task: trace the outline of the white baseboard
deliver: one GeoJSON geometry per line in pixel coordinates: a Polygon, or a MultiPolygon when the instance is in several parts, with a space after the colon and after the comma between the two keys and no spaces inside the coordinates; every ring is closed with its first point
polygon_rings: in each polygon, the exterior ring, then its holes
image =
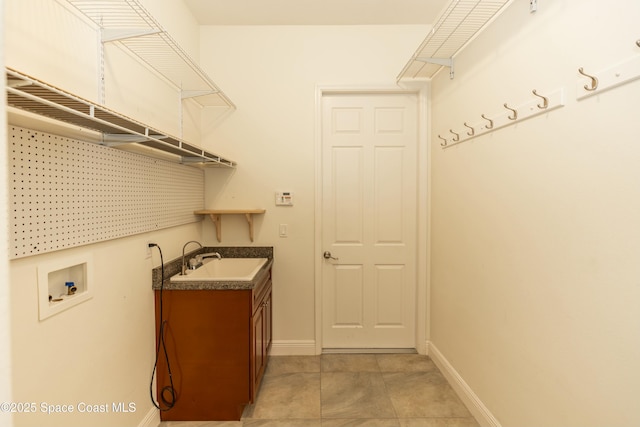
{"type": "Polygon", "coordinates": [[[449,362],[435,346],[432,342],[428,342],[428,354],[467,407],[482,427],[502,427],[499,422],[449,362]]]}
{"type": "Polygon", "coordinates": [[[315,340],[286,340],[278,341],[274,340],[272,343],[271,351],[270,355],[275,356],[302,355],[316,355],[316,345],[315,340]]]}
{"type": "Polygon", "coordinates": [[[152,408],[138,425],[138,427],[157,427],[161,421],[159,412],[156,408],[152,408]]]}

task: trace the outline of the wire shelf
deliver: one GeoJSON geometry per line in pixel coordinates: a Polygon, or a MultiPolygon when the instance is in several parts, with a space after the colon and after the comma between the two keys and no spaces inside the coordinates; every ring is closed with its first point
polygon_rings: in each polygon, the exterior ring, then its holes
{"type": "Polygon", "coordinates": [[[493,19],[501,13],[512,0],[452,0],[439,17],[430,32],[405,66],[397,78],[398,81],[405,79],[430,79],[444,66],[449,66],[451,70],[451,75],[453,79],[453,57],[493,19]]]}
{"type": "Polygon", "coordinates": [[[114,145],[134,143],[178,156],[182,163],[204,165],[235,167],[235,162],[203,150],[196,146],[152,128],[105,107],[85,99],[7,67],[6,72],[7,105],[25,111],[75,125],[102,133],[104,145],[114,145]]]}
{"type": "Polygon", "coordinates": [[[202,106],[219,106],[235,108],[233,103],[199,66],[178,44],[141,4],[138,0],[66,0],[93,22],[101,30],[102,43],[119,43],[181,91],[183,98],[192,98],[202,106]]]}

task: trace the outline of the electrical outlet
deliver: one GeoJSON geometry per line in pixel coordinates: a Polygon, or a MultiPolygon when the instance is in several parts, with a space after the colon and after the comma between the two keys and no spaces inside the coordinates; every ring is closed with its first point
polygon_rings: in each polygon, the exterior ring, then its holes
{"type": "Polygon", "coordinates": [[[152,257],[152,249],[154,249],[150,246],[149,245],[154,242],[152,242],[150,240],[145,243],[146,252],[145,253],[145,259],[148,259],[152,257]]]}
{"type": "Polygon", "coordinates": [[[538,0],[530,0],[530,13],[536,12],[538,9],[538,0]]]}

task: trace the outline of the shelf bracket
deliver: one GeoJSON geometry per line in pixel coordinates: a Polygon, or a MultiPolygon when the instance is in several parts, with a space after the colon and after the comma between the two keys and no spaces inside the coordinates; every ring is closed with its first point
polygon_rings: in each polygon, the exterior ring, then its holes
{"type": "Polygon", "coordinates": [[[181,99],[188,99],[202,96],[211,95],[219,93],[219,91],[215,90],[182,90],[181,93],[181,99]]]}
{"type": "Polygon", "coordinates": [[[219,214],[215,214],[211,213],[210,216],[211,219],[214,224],[216,231],[216,235],[218,242],[221,242],[221,215],[219,214]]]}
{"type": "Polygon", "coordinates": [[[162,139],[167,137],[164,135],[148,135],[148,137],[137,135],[120,134],[116,134],[105,133],[103,136],[103,145],[113,147],[133,143],[141,143],[150,141],[150,138],[158,139],[162,139]]]}
{"type": "Polygon", "coordinates": [[[254,240],[254,227],[253,214],[264,214],[266,209],[232,209],[230,210],[198,210],[193,213],[197,215],[209,215],[215,226],[216,230],[216,236],[219,242],[221,242],[221,219],[222,215],[227,215],[231,214],[240,215],[244,215],[249,227],[249,236],[252,243],[254,240]]]}
{"type": "Polygon", "coordinates": [[[449,67],[450,80],[454,78],[454,67],[453,58],[441,58],[421,57],[416,57],[414,61],[418,61],[433,64],[449,67]]]}
{"type": "Polygon", "coordinates": [[[254,232],[253,221],[253,217],[251,213],[246,213],[245,216],[249,226],[249,233],[251,242],[255,241],[254,240],[254,232]]]}
{"type": "Polygon", "coordinates": [[[28,86],[29,86],[33,83],[24,80],[11,78],[12,77],[8,76],[7,79],[6,87],[13,88],[18,88],[28,86]]]}
{"type": "Polygon", "coordinates": [[[163,31],[158,29],[150,29],[122,28],[118,29],[106,28],[102,28],[101,31],[101,41],[104,43],[145,36],[163,33],[163,31]]]}
{"type": "MultiPolygon", "coordinates": [[[[221,222],[222,214],[210,214],[210,217],[214,224],[216,229],[216,235],[218,242],[221,242],[221,222]]],[[[245,217],[248,223],[249,229],[249,234],[251,242],[255,241],[254,240],[254,236],[253,217],[251,213],[245,213],[245,217]]]]}

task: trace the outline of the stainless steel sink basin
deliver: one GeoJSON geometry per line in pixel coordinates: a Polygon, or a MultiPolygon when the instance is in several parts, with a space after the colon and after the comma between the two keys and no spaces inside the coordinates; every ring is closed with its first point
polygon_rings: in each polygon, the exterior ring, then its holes
{"type": "Polygon", "coordinates": [[[177,274],[171,277],[171,281],[176,282],[211,281],[251,281],[260,270],[267,262],[269,258],[225,258],[221,259],[209,258],[204,260],[204,264],[196,270],[188,270],[186,275],[177,274]]]}

